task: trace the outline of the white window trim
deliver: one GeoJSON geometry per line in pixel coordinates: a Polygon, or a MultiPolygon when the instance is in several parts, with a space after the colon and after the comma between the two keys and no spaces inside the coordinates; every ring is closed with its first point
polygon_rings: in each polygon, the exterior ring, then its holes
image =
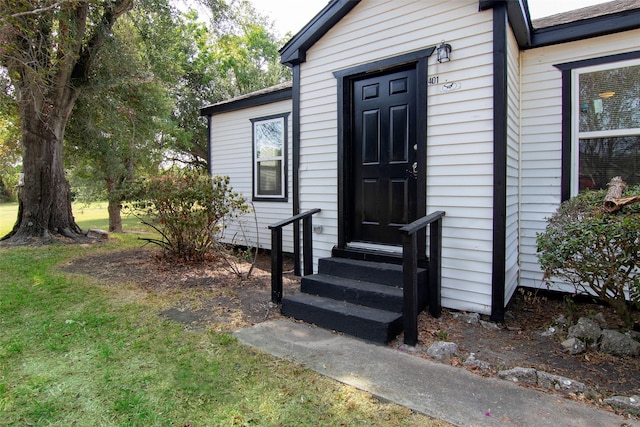
{"type": "Polygon", "coordinates": [[[253,155],[253,199],[258,200],[266,200],[270,199],[277,200],[281,200],[286,199],[286,189],[288,178],[285,173],[286,169],[285,167],[286,163],[287,149],[286,145],[287,139],[287,122],[284,115],[261,119],[252,119],[253,132],[252,133],[253,155]],[[259,125],[272,122],[280,122],[282,126],[281,155],[279,156],[266,157],[258,159],[256,141],[256,127],[259,125]],[[279,195],[273,194],[267,195],[259,194],[258,179],[259,175],[258,170],[258,163],[262,161],[275,161],[280,160],[280,168],[281,182],[279,195]]]}
{"type": "Polygon", "coordinates": [[[581,74],[599,71],[640,65],[640,59],[627,60],[614,62],[610,62],[598,65],[573,69],[571,79],[571,127],[572,131],[571,148],[571,197],[577,196],[579,189],[579,139],[640,135],[640,128],[618,129],[614,130],[582,132],[579,129],[579,116],[580,112],[579,91],[579,77],[581,74]]]}

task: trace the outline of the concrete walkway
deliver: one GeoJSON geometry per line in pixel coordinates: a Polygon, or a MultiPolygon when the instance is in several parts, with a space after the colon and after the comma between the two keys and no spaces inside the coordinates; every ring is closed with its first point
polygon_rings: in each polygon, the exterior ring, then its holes
{"type": "Polygon", "coordinates": [[[429,416],[459,426],[577,426],[591,427],[640,426],[636,421],[627,420],[612,413],[566,399],[559,395],[537,391],[502,380],[478,376],[463,369],[427,360],[386,347],[372,344],[315,327],[283,319],[261,323],[234,333],[241,344],[253,347],[278,357],[307,367],[321,374],[429,416]]]}

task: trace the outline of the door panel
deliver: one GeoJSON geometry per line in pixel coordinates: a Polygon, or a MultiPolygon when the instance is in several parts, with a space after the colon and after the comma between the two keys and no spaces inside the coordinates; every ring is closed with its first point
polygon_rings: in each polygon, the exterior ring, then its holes
{"type": "Polygon", "coordinates": [[[352,170],[353,178],[350,183],[353,196],[351,211],[353,215],[350,240],[355,241],[388,244],[401,244],[401,238],[398,228],[416,218],[416,175],[417,159],[415,147],[416,121],[416,84],[415,69],[408,69],[353,81],[352,124],[352,170]]]}

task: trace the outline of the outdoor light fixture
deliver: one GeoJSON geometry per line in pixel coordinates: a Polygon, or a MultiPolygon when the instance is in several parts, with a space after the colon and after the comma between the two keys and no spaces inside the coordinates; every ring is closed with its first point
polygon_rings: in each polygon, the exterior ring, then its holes
{"type": "Polygon", "coordinates": [[[451,45],[445,43],[444,39],[441,43],[441,45],[437,47],[437,61],[440,63],[446,62],[450,61],[450,54],[452,49],[451,45]]]}

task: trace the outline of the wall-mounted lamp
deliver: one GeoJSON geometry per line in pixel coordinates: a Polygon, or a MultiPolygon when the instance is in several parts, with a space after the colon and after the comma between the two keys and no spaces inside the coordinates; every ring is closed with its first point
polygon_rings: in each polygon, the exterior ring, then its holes
{"type": "Polygon", "coordinates": [[[446,62],[450,61],[450,54],[452,49],[451,45],[445,43],[444,39],[439,46],[437,48],[437,61],[440,63],[446,62]]]}

